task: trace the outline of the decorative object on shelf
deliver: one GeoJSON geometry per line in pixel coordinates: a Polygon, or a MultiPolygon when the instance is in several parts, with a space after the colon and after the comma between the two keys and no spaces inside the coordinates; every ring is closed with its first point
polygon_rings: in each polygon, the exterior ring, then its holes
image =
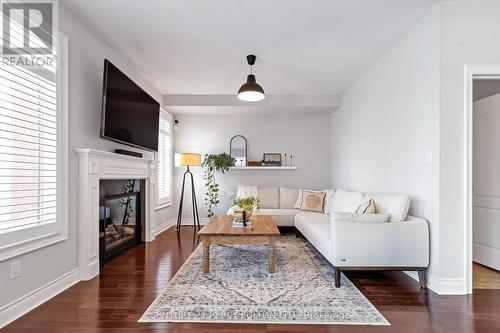
{"type": "Polygon", "coordinates": [[[180,231],[182,216],[183,203],[185,182],[186,180],[186,175],[190,174],[189,175],[191,179],[191,192],[193,215],[193,226],[196,231],[196,226],[200,229],[199,215],[198,213],[194,182],[193,175],[190,170],[190,167],[195,166],[201,166],[201,155],[198,153],[179,153],[175,155],[175,166],[179,167],[186,166],[187,168],[183,176],[181,195],[179,205],[177,224],[176,229],[180,231]]]}
{"type": "Polygon", "coordinates": [[[284,159],[284,166],[287,166],[287,153],[284,153],[285,158],[284,159]]]}
{"type": "Polygon", "coordinates": [[[242,85],[239,90],[237,96],[239,100],[250,102],[254,102],[262,100],[266,97],[263,89],[256,81],[255,75],[253,75],[253,67],[252,67],[255,63],[256,59],[256,55],[247,55],[247,62],[250,67],[250,73],[247,77],[247,82],[242,85]]]}
{"type": "Polygon", "coordinates": [[[237,135],[233,137],[232,137],[230,141],[230,153],[231,157],[235,158],[236,162],[235,161],[236,166],[246,166],[247,164],[247,142],[246,138],[241,135],[237,135]]]}
{"type": "Polygon", "coordinates": [[[205,196],[205,202],[208,208],[208,212],[207,217],[210,218],[214,215],[213,209],[219,203],[218,194],[219,190],[219,186],[216,182],[215,177],[215,172],[218,171],[224,173],[230,169],[228,168],[235,166],[236,159],[225,153],[219,154],[206,154],[203,163],[201,164],[205,169],[204,178],[206,191],[205,196]]]}
{"type": "Polygon", "coordinates": [[[247,166],[252,166],[256,167],[255,166],[259,167],[262,166],[262,161],[248,161],[247,166]]]}
{"type": "Polygon", "coordinates": [[[281,157],[281,153],[264,153],[263,156],[263,165],[266,166],[281,166],[281,161],[282,163],[281,157]]]}
{"type": "Polygon", "coordinates": [[[290,167],[293,167],[293,155],[290,155],[290,167]]]}

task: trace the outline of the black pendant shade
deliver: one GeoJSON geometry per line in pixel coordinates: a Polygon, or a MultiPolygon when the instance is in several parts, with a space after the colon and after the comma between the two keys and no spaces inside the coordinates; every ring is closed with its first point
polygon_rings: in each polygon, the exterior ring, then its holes
{"type": "MultiPolygon", "coordinates": [[[[250,102],[259,101],[265,98],[265,94],[263,89],[256,81],[255,75],[249,74],[247,77],[247,82],[242,85],[239,90],[237,96],[241,100],[250,102]]],[[[247,61],[250,66],[254,65],[256,58],[254,55],[247,55],[247,61]]]]}

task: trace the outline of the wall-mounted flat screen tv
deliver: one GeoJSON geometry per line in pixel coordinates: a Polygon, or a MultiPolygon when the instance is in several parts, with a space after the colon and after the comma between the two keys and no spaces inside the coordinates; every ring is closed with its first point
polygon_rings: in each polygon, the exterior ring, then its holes
{"type": "Polygon", "coordinates": [[[160,104],[115,66],[105,58],[104,65],[104,78],[100,136],[104,138],[128,145],[147,150],[156,152],[158,149],[158,134],[159,124],[160,104]]]}

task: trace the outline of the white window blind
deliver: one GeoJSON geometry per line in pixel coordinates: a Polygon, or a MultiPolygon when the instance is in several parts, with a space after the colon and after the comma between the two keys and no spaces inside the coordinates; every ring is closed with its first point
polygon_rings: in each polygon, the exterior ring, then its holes
{"type": "Polygon", "coordinates": [[[4,233],[27,227],[56,222],[57,182],[57,116],[56,83],[42,76],[21,67],[0,66],[0,209],[0,233],[4,233]]]}
{"type": "MultiPolygon", "coordinates": [[[[66,195],[67,173],[67,37],[61,34],[53,47],[53,54],[58,56],[51,62],[45,62],[42,67],[29,67],[0,63],[0,261],[67,239],[67,199],[66,195]]],[[[10,37],[11,43],[22,42],[22,30],[11,21],[10,37]]],[[[0,47],[6,42],[0,38],[0,47]]],[[[41,47],[36,40],[34,47],[41,47]]],[[[33,54],[25,57],[36,56],[40,54],[33,54]]]]}
{"type": "Polygon", "coordinates": [[[171,126],[172,124],[171,117],[167,111],[162,108],[160,112],[159,133],[158,158],[159,163],[158,168],[157,201],[157,205],[163,205],[171,203],[171,185],[172,159],[171,148],[172,144],[171,133],[171,126]]]}

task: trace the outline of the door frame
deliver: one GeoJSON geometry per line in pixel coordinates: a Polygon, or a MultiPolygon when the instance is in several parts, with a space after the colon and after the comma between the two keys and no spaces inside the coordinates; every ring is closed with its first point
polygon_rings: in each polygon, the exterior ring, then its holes
{"type": "Polygon", "coordinates": [[[465,191],[464,206],[465,227],[464,234],[464,242],[465,274],[464,278],[467,294],[471,294],[473,290],[473,84],[474,80],[487,79],[500,79],[500,65],[465,65],[464,92],[464,136],[465,140],[464,145],[465,149],[464,160],[465,169],[464,182],[465,191]]]}

